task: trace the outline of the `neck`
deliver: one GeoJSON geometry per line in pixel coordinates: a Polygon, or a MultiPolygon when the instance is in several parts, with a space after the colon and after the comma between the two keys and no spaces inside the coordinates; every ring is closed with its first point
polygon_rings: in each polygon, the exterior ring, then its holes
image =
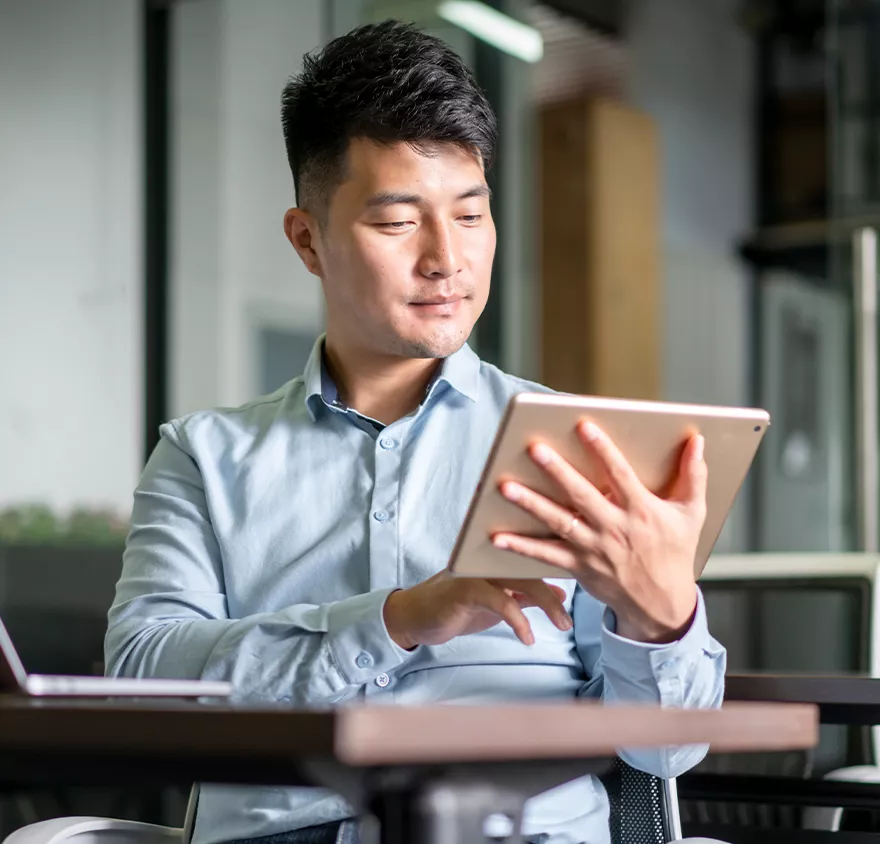
{"type": "Polygon", "coordinates": [[[417,359],[378,354],[348,347],[343,343],[333,341],[328,334],[324,349],[326,365],[343,402],[360,413],[387,425],[407,415],[416,409],[423,399],[428,385],[443,361],[436,359],[417,359]]]}

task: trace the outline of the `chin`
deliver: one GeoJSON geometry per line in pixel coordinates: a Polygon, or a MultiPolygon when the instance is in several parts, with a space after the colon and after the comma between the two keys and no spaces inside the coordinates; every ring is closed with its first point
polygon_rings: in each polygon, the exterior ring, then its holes
{"type": "Polygon", "coordinates": [[[398,335],[395,345],[395,353],[407,358],[430,358],[435,359],[448,357],[460,349],[466,342],[471,333],[472,327],[450,326],[427,332],[421,332],[408,335],[398,335]]]}

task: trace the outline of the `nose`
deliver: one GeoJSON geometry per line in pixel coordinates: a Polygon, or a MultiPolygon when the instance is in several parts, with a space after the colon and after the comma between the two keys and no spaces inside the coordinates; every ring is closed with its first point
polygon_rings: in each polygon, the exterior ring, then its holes
{"type": "Polygon", "coordinates": [[[443,221],[436,221],[423,227],[423,237],[419,262],[419,271],[425,278],[442,279],[454,276],[460,268],[459,264],[460,254],[453,226],[443,221]]]}

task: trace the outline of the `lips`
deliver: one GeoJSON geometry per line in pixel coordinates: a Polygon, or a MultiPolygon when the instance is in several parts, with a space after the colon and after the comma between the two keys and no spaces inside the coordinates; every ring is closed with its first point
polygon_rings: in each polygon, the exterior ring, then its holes
{"type": "Polygon", "coordinates": [[[416,313],[420,314],[427,317],[432,316],[452,316],[458,311],[462,303],[467,298],[462,296],[439,298],[412,302],[410,303],[416,313]]]}
{"type": "Polygon", "coordinates": [[[462,296],[454,296],[450,297],[441,297],[412,302],[411,305],[422,306],[437,306],[452,305],[461,301],[466,297],[462,296]]]}

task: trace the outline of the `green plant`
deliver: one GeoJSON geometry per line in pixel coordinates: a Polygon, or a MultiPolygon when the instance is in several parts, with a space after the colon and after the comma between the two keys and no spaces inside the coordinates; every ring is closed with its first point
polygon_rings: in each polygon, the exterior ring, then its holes
{"type": "Polygon", "coordinates": [[[75,545],[118,545],[124,541],[128,528],[127,523],[111,511],[76,508],[67,517],[60,517],[47,505],[33,503],[10,508],[0,511],[0,543],[8,544],[75,545]]]}

